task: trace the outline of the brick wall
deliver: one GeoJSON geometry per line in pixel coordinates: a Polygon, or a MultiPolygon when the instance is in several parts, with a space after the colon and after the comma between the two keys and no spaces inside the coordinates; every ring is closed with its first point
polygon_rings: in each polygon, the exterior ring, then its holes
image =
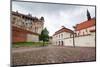
{"type": "Polygon", "coordinates": [[[25,42],[27,37],[27,35],[26,37],[27,33],[25,33],[25,31],[16,27],[12,27],[12,42],[25,42]]]}
{"type": "Polygon", "coordinates": [[[27,42],[27,35],[31,34],[32,35],[38,35],[38,34],[28,31],[27,30],[16,27],[12,26],[12,40],[13,44],[15,42],[27,42]]]}

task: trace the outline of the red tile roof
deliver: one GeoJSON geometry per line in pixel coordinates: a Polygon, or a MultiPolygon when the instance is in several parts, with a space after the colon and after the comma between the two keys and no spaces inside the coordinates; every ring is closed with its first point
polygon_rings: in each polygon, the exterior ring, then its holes
{"type": "Polygon", "coordinates": [[[88,28],[88,27],[95,26],[96,22],[95,23],[95,18],[90,19],[92,20],[86,21],[76,25],[75,30],[76,31],[77,31],[88,28]]]}
{"type": "Polygon", "coordinates": [[[55,32],[53,36],[63,32],[66,32],[73,33],[73,31],[67,28],[64,27],[59,30],[55,32]]]}

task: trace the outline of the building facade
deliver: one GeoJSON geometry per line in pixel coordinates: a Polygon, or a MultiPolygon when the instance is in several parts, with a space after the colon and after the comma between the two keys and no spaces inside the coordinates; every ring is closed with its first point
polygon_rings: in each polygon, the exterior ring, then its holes
{"type": "Polygon", "coordinates": [[[90,32],[94,30],[95,32],[95,18],[93,18],[87,21],[81,22],[83,23],[77,24],[78,25],[74,26],[75,32],[76,35],[74,36],[79,36],[88,35],[92,33],[90,32]]]}
{"type": "Polygon", "coordinates": [[[19,13],[20,12],[14,12],[12,11],[11,15],[11,19],[12,33],[13,37],[12,35],[13,39],[13,42],[20,42],[25,41],[32,42],[36,41],[35,42],[39,41],[39,34],[41,34],[42,29],[43,31],[44,21],[44,17],[41,17],[40,19],[36,17],[34,17],[30,14],[27,15],[19,13]],[[22,34],[23,37],[21,37],[22,34]],[[16,36],[17,34],[17,38],[16,36]],[[26,31],[28,32],[25,32],[26,31]],[[29,33],[30,32],[32,33],[29,33]]]}
{"type": "Polygon", "coordinates": [[[65,45],[65,40],[64,42],[65,38],[69,38],[73,37],[73,31],[63,26],[60,30],[56,31],[53,36],[53,44],[56,45],[65,45]]]}
{"type": "Polygon", "coordinates": [[[72,46],[87,47],[95,47],[96,45],[95,46],[96,38],[96,33],[95,35],[96,31],[96,26],[95,28],[96,24],[96,18],[91,18],[89,11],[87,9],[87,20],[83,22],[79,23],[81,24],[76,24],[76,26],[74,26],[74,30],[73,33],[71,33],[68,31],[64,32],[66,31],[63,31],[63,29],[61,29],[56,32],[55,33],[53,36],[53,44],[57,45],[63,41],[64,44],[62,45],[67,46],[72,46]],[[63,38],[61,34],[65,34],[63,36],[63,38]],[[60,37],[61,35],[61,39],[60,37]],[[74,36],[71,36],[72,35],[74,36]]]}

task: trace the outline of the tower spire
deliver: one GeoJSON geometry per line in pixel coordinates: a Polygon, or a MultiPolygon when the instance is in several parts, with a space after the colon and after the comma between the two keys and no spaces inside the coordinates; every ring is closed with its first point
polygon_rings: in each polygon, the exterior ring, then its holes
{"type": "Polygon", "coordinates": [[[90,20],[91,18],[89,11],[87,9],[87,19],[90,20]]]}

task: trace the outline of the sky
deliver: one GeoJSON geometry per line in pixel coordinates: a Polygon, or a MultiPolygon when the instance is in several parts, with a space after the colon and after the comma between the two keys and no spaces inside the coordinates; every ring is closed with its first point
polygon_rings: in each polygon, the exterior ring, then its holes
{"type": "Polygon", "coordinates": [[[73,30],[74,30],[73,27],[74,26],[77,24],[81,23],[87,20],[87,8],[88,10],[89,11],[92,18],[95,17],[95,7],[93,6],[87,6],[73,5],[69,4],[71,5],[65,4],[58,4],[48,3],[44,3],[28,2],[23,2],[13,1],[12,4],[12,11],[17,11],[23,14],[30,14],[28,13],[32,14],[33,18],[35,16],[39,18],[42,16],[43,16],[45,21],[44,23],[44,27],[46,27],[49,32],[49,35],[52,36],[57,30],[61,29],[62,26],[66,26],[65,27],[70,29],[73,30]]]}

